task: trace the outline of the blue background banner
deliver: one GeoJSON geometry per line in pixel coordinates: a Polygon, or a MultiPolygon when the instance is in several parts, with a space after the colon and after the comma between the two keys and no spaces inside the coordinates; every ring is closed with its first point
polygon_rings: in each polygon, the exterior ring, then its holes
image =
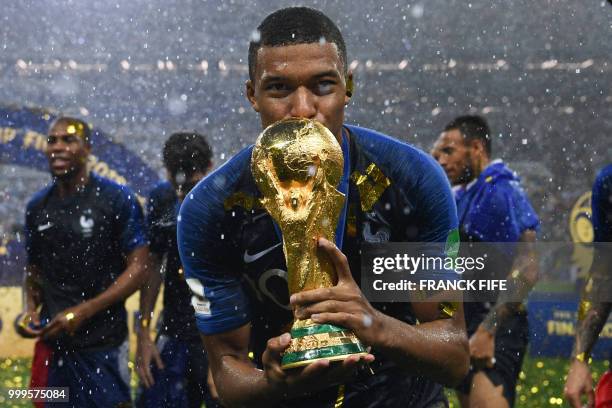
{"type": "MultiPolygon", "coordinates": [[[[0,106],[0,164],[14,164],[28,167],[47,172],[48,164],[44,152],[46,144],[46,134],[49,126],[57,116],[42,109],[0,106]]],[[[105,177],[129,186],[139,195],[146,195],[153,186],[159,179],[157,173],[138,156],[124,146],[115,142],[99,129],[92,127],[92,155],[90,159],[90,164],[93,171],[105,177]]]]}
{"type": "MultiPolygon", "coordinates": [[[[569,357],[573,346],[576,323],[578,300],[574,294],[556,294],[535,292],[530,295],[528,306],[528,314],[530,330],[530,338],[529,350],[531,357],[569,357]]],[[[592,354],[594,359],[610,359],[612,350],[612,319],[609,319],[601,333],[592,354]]]]}

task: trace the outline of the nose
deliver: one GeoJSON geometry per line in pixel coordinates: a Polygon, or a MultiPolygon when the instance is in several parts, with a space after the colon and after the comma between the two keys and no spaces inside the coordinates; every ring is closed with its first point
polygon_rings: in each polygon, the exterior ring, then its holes
{"type": "Polygon", "coordinates": [[[292,117],[295,117],[313,119],[317,114],[317,105],[316,96],[308,88],[301,86],[293,92],[291,104],[291,109],[290,113],[292,117]]]}
{"type": "Polygon", "coordinates": [[[67,146],[67,144],[66,144],[60,139],[49,145],[48,146],[49,151],[53,152],[57,152],[61,151],[66,150],[67,146]]]}
{"type": "Polygon", "coordinates": [[[61,138],[58,138],[54,143],[48,144],[47,145],[47,153],[53,155],[53,154],[57,154],[62,152],[68,150],[68,144],[64,142],[61,138]]]}

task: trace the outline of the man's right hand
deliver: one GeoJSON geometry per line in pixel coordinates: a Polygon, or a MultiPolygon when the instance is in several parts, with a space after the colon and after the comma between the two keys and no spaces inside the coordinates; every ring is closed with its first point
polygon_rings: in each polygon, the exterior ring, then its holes
{"type": "Polygon", "coordinates": [[[38,337],[41,333],[43,329],[33,329],[30,325],[30,323],[37,327],[40,325],[40,319],[38,311],[26,311],[17,317],[15,326],[17,333],[21,336],[25,338],[34,338],[38,337]]]}
{"type": "Polygon", "coordinates": [[[355,355],[347,357],[344,361],[332,364],[326,359],[316,361],[304,367],[285,370],[281,368],[282,353],[291,343],[290,334],[286,333],[268,341],[266,349],[262,357],[262,361],[267,381],[280,398],[290,398],[318,391],[330,386],[347,382],[357,374],[357,370],[363,363],[370,363],[374,361],[374,356],[370,354],[363,356],[355,355]]]}
{"type": "Polygon", "coordinates": [[[139,334],[138,336],[136,358],[136,366],[137,372],[141,381],[146,388],[150,388],[154,383],[154,379],[151,370],[151,364],[153,360],[159,370],[164,369],[164,365],[156,345],[150,338],[148,334],[139,334]]]}
{"type": "Polygon", "coordinates": [[[584,361],[573,360],[569,370],[567,379],[564,390],[564,394],[571,407],[576,408],[580,408],[584,406],[590,408],[594,408],[595,398],[591,374],[588,366],[584,361]],[[587,405],[583,405],[581,401],[582,395],[586,395],[588,403],[587,405]]]}

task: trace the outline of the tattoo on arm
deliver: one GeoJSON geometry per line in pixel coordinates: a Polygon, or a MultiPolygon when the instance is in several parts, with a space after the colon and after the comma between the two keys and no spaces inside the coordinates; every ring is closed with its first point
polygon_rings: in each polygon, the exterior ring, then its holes
{"type": "MultiPolygon", "coordinates": [[[[605,323],[612,308],[612,303],[609,302],[593,303],[585,313],[582,320],[579,319],[576,328],[576,337],[574,346],[571,357],[583,361],[588,360],[588,357],[605,323]]],[[[581,306],[586,301],[582,300],[581,306]]]]}
{"type": "Polygon", "coordinates": [[[612,309],[612,302],[610,302],[610,294],[612,290],[612,258],[607,243],[596,243],[595,248],[593,262],[590,273],[584,288],[579,306],[576,330],[576,337],[574,347],[572,353],[572,357],[582,361],[588,360],[589,355],[602,329],[605,324],[612,309]]]}
{"type": "Polygon", "coordinates": [[[521,236],[518,249],[518,253],[510,273],[507,278],[507,290],[500,291],[495,305],[485,318],[481,324],[483,328],[492,333],[495,333],[497,329],[506,319],[514,314],[518,311],[527,295],[537,281],[538,275],[538,267],[535,246],[535,231],[527,230],[521,236]]]}

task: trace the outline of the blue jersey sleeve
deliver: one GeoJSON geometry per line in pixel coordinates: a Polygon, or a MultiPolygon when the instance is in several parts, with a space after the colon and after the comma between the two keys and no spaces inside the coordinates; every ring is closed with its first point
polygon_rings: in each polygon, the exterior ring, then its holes
{"type": "Polygon", "coordinates": [[[419,242],[439,242],[444,243],[448,241],[449,237],[455,233],[458,227],[457,213],[456,204],[451,191],[450,185],[447,178],[439,164],[430,157],[423,154],[422,160],[423,160],[422,172],[418,182],[418,200],[421,204],[421,208],[420,212],[423,225],[419,229],[419,242]]]}
{"type": "Polygon", "coordinates": [[[475,213],[470,214],[467,227],[470,233],[488,242],[515,242],[519,241],[521,234],[527,230],[539,230],[539,220],[526,195],[517,180],[502,179],[495,182],[486,184],[483,188],[478,200],[476,200],[468,211],[475,213]]]}
{"type": "Polygon", "coordinates": [[[115,212],[117,219],[117,228],[122,250],[125,254],[128,254],[138,247],[148,244],[147,243],[145,232],[144,219],[142,208],[135,195],[129,188],[121,185],[121,192],[115,201],[115,212]]]}
{"type": "Polygon", "coordinates": [[[184,268],[186,280],[193,294],[192,303],[195,310],[197,326],[202,333],[209,335],[225,332],[241,326],[250,321],[249,302],[243,287],[240,271],[233,264],[236,260],[229,237],[225,236],[224,223],[225,214],[224,201],[231,193],[245,165],[250,163],[251,149],[246,149],[200,182],[184,200],[180,210],[177,222],[177,236],[180,256],[184,268]]]}
{"type": "MultiPolygon", "coordinates": [[[[418,241],[424,243],[423,250],[424,255],[436,257],[455,256],[459,243],[458,225],[456,205],[448,180],[441,167],[429,156],[422,153],[421,160],[421,171],[416,186],[416,198],[419,205],[419,218],[421,222],[418,233],[418,241]]],[[[416,272],[414,277],[432,279],[451,280],[460,278],[453,270],[442,268],[416,272]]]]}
{"type": "Polygon", "coordinates": [[[594,240],[597,242],[612,242],[612,164],[602,170],[598,175],[593,186],[592,193],[592,220],[594,231],[594,240]]]}
{"type": "Polygon", "coordinates": [[[28,264],[40,266],[41,262],[40,257],[41,252],[40,249],[40,245],[34,233],[35,229],[37,228],[34,221],[36,208],[31,200],[27,205],[26,209],[24,234],[25,236],[25,245],[28,264]]]}

